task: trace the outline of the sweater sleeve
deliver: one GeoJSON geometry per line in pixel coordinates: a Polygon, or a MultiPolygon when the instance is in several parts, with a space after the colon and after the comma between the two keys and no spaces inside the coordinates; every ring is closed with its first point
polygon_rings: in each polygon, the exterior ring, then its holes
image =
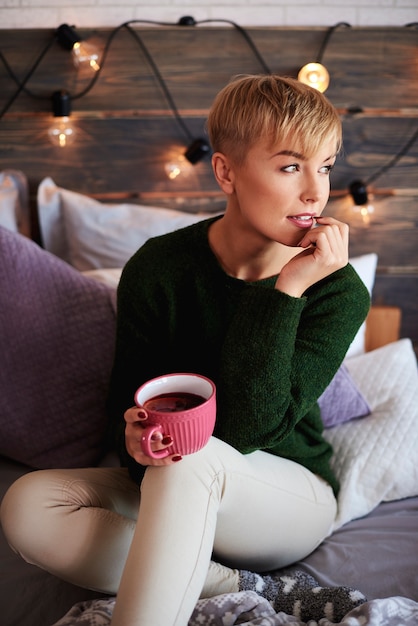
{"type": "Polygon", "coordinates": [[[137,388],[146,381],[161,373],[159,369],[159,356],[165,340],[164,331],[166,327],[162,313],[164,306],[160,305],[158,297],[150,298],[148,287],[141,289],[145,282],[145,276],[151,274],[146,262],[140,264],[130,263],[124,268],[118,289],[116,343],[113,367],[109,390],[107,405],[109,420],[108,436],[110,445],[116,446],[122,465],[128,467],[131,475],[137,482],[141,481],[145,468],[136,463],[126,450],[124,412],[134,405],[134,395],[137,388]]]}
{"type": "Polygon", "coordinates": [[[368,291],[352,267],[348,265],[310,288],[302,298],[294,298],[274,289],[267,289],[260,286],[249,286],[243,291],[223,344],[220,375],[218,383],[218,404],[217,435],[245,454],[258,449],[273,449],[285,439],[316,403],[318,398],[329,383],[340,365],[350,344],[367,313],[370,303],[368,291]]]}

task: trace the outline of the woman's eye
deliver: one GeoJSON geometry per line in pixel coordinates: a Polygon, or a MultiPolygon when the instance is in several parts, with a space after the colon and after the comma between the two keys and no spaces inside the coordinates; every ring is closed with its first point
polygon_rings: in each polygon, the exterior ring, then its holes
{"type": "Polygon", "coordinates": [[[295,172],[299,170],[299,166],[297,164],[294,164],[287,166],[283,168],[282,167],[282,171],[287,172],[291,172],[289,173],[295,172]]]}
{"type": "Polygon", "coordinates": [[[320,170],[321,173],[329,174],[332,170],[334,166],[335,165],[325,165],[327,166],[323,166],[320,170]]]}

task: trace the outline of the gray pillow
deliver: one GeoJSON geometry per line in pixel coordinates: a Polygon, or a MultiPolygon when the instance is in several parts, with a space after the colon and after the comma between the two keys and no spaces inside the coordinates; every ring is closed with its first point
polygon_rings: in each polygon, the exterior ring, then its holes
{"type": "Polygon", "coordinates": [[[0,343],[1,357],[0,380],[0,454],[35,468],[62,467],[78,467],[96,464],[103,455],[106,424],[106,396],[113,358],[115,327],[115,313],[112,304],[112,290],[107,286],[84,276],[56,257],[25,237],[0,228],[0,343]]]}

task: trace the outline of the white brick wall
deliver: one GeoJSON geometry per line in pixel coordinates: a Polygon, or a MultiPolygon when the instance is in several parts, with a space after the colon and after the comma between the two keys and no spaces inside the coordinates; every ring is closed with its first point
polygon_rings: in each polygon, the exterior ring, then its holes
{"type": "Polygon", "coordinates": [[[294,0],[290,1],[280,0],[161,0],[157,3],[152,0],[72,0],[0,0],[0,29],[11,28],[53,28],[64,22],[80,27],[113,27],[132,19],[145,19],[172,22],[176,23],[181,16],[192,15],[196,20],[209,19],[227,19],[232,20],[243,26],[330,26],[340,21],[347,21],[353,26],[399,26],[418,21],[418,0],[294,0]]]}

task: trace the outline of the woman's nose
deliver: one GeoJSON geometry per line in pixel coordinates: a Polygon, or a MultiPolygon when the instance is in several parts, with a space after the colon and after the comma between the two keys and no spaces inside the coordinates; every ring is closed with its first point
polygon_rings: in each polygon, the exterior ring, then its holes
{"type": "Polygon", "coordinates": [[[323,186],[319,180],[315,177],[308,176],[306,180],[302,192],[302,201],[309,203],[314,203],[319,202],[322,198],[324,193],[323,186]]]}

